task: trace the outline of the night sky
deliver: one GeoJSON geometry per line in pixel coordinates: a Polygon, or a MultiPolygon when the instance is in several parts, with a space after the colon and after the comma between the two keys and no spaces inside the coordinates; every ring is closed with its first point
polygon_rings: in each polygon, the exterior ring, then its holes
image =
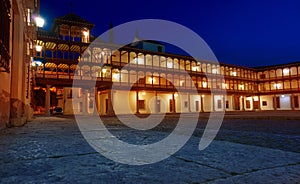
{"type": "MultiPolygon", "coordinates": [[[[109,28],[110,21],[112,21],[114,26],[130,21],[141,19],[163,19],[176,22],[185,26],[194,31],[205,40],[214,52],[219,61],[227,63],[245,66],[256,66],[280,64],[300,61],[300,0],[253,1],[239,0],[226,0],[222,1],[206,0],[188,0],[182,1],[156,0],[146,1],[130,0],[126,1],[100,0],[73,0],[73,12],[96,25],[92,33],[95,36],[100,35],[109,28]]],[[[49,29],[52,23],[54,17],[58,17],[66,14],[70,12],[70,0],[41,0],[41,9],[40,13],[46,20],[46,25],[45,29],[49,29]]],[[[174,49],[170,49],[166,48],[167,52],[180,52],[174,49]]]]}

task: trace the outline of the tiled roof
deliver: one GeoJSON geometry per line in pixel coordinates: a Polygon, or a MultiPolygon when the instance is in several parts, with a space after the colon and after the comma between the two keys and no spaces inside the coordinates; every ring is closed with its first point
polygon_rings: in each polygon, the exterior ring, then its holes
{"type": "Polygon", "coordinates": [[[75,23],[79,23],[89,25],[95,25],[93,24],[90,22],[89,22],[81,17],[72,13],[68,13],[70,14],[67,14],[63,16],[57,18],[56,20],[66,22],[75,23]]]}

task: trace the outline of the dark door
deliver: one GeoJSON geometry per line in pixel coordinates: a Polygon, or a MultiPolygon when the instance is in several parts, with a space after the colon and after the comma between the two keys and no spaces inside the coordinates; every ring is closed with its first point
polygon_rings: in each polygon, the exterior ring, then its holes
{"type": "Polygon", "coordinates": [[[195,103],[196,111],[199,112],[199,101],[195,101],[195,103]]]}
{"type": "Polygon", "coordinates": [[[259,109],[259,101],[254,101],[253,104],[254,109],[259,109]]]}
{"type": "Polygon", "coordinates": [[[294,102],[294,106],[295,108],[299,108],[299,103],[298,96],[294,96],[294,100],[293,98],[294,102]]]}
{"type": "Polygon", "coordinates": [[[159,100],[158,99],[156,105],[157,113],[161,112],[161,101],[159,100]]]}
{"type": "Polygon", "coordinates": [[[276,108],[280,108],[280,97],[276,97],[276,108]]]}
{"type": "Polygon", "coordinates": [[[80,112],[83,112],[83,102],[80,102],[80,112]]]}
{"type": "Polygon", "coordinates": [[[239,96],[235,96],[234,101],[235,106],[235,110],[240,110],[240,101],[239,96]]]}
{"type": "Polygon", "coordinates": [[[175,112],[174,110],[175,104],[174,106],[174,101],[171,99],[169,100],[170,112],[175,112]]]}

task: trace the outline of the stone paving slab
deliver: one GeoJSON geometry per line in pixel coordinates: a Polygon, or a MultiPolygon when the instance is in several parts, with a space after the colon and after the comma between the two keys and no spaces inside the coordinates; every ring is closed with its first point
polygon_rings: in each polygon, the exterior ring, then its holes
{"type": "MultiPolygon", "coordinates": [[[[76,125],[72,119],[54,118],[46,119],[41,117],[23,127],[4,130],[0,131],[0,183],[299,183],[300,179],[299,175],[300,171],[300,153],[290,152],[280,150],[234,143],[225,141],[215,141],[206,149],[202,151],[198,151],[199,137],[192,137],[182,149],[167,159],[157,163],[153,164],[138,166],[133,166],[116,163],[95,152],[83,138],[76,125]]],[[[134,131],[128,128],[120,127],[110,127],[109,130],[116,136],[125,141],[138,144],[147,143],[151,143],[162,139],[169,134],[168,132],[148,131],[134,131]]],[[[109,141],[109,137],[105,138],[109,141]]]]}

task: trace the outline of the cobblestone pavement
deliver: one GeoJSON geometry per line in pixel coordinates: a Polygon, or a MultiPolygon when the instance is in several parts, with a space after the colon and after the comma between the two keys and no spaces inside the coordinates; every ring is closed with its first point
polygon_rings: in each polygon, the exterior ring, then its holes
{"type": "MultiPolygon", "coordinates": [[[[205,120],[200,120],[198,127],[193,136],[183,148],[175,154],[158,163],[140,166],[133,166],[116,163],[104,157],[91,148],[80,133],[73,117],[64,116],[60,117],[38,117],[23,127],[0,130],[0,183],[300,183],[300,153],[299,149],[300,126],[298,120],[251,120],[225,119],[217,138],[205,151],[198,151],[199,137],[205,126],[205,120]]],[[[147,131],[135,131],[120,125],[115,118],[104,118],[110,131],[118,137],[128,142],[135,143],[158,141],[168,135],[172,129],[176,118],[170,118],[166,120],[157,128],[147,131]]]]}

